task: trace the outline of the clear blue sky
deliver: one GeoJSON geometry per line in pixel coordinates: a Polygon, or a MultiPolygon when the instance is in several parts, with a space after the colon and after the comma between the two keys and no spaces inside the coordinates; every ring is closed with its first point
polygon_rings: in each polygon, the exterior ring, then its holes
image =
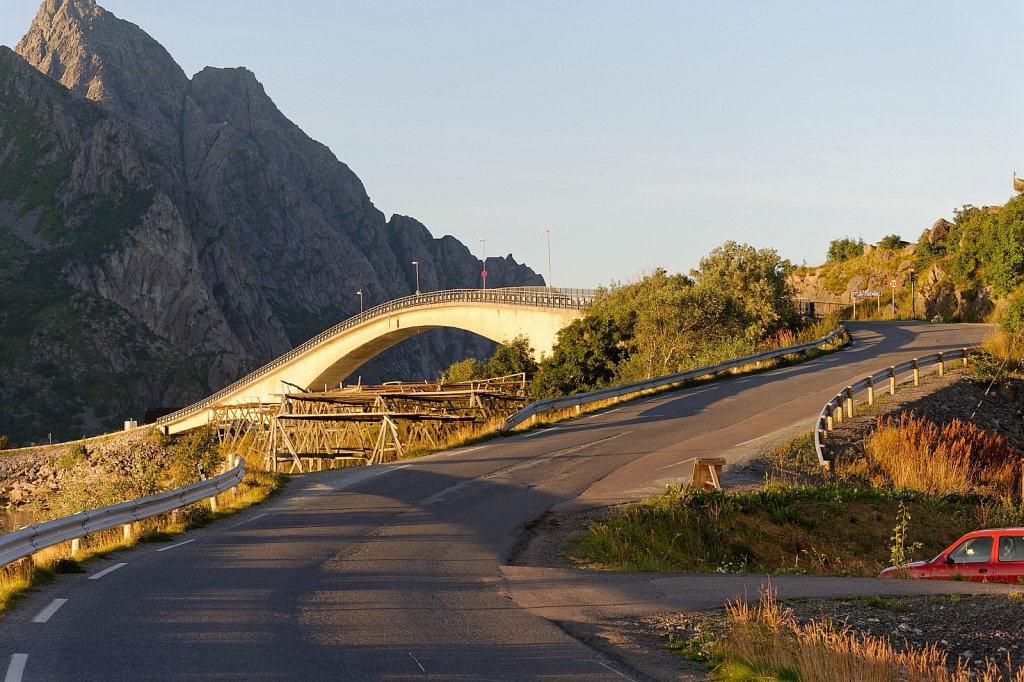
{"type": "MultiPolygon", "coordinates": [[[[831,238],[848,236],[872,242],[894,232],[909,240],[962,204],[1002,204],[1012,195],[1011,172],[1024,172],[1020,67],[1024,57],[1024,5],[1017,0],[983,2],[728,2],[641,1],[317,0],[288,3],[265,0],[176,0],[172,2],[100,1],[110,11],[141,26],[164,45],[190,75],[207,65],[251,68],[284,113],[357,172],[378,209],[416,217],[436,235],[453,234],[479,255],[484,237],[488,255],[512,254],[546,275],[545,227],[550,229],[554,285],[582,287],[627,280],[655,267],[686,273],[707,252],[729,239],[772,248],[795,263],[820,264],[831,238]]],[[[0,10],[0,43],[14,46],[38,9],[37,0],[4,0],[0,10]]]]}

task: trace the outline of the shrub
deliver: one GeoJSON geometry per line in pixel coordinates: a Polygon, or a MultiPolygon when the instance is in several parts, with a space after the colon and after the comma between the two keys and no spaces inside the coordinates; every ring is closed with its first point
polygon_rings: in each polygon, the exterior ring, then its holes
{"type": "Polygon", "coordinates": [[[827,262],[842,262],[863,255],[864,241],[861,239],[854,240],[850,238],[834,239],[830,243],[827,254],[827,262]]]}
{"type": "Polygon", "coordinates": [[[902,238],[896,234],[891,234],[882,238],[879,243],[879,248],[886,250],[899,250],[904,244],[902,238]]]}

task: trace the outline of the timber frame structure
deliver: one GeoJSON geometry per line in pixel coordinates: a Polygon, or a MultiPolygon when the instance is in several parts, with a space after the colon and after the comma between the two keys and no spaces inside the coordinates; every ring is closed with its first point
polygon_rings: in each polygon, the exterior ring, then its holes
{"type": "Polygon", "coordinates": [[[352,465],[385,463],[401,457],[411,448],[438,448],[466,427],[506,418],[525,404],[525,374],[457,383],[392,383],[374,386],[356,385],[323,392],[283,392],[278,403],[257,402],[217,405],[212,408],[210,424],[217,430],[219,440],[233,452],[246,452],[250,462],[262,461],[264,470],[279,471],[284,464],[290,473],[352,465]]]}

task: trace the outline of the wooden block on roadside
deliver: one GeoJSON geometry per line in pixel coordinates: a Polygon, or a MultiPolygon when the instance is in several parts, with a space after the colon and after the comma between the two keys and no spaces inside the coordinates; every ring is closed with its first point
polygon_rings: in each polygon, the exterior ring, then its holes
{"type": "Polygon", "coordinates": [[[721,473],[726,461],[724,458],[696,458],[694,464],[691,485],[696,488],[704,488],[708,487],[720,490],[722,489],[720,481],[721,473]]]}

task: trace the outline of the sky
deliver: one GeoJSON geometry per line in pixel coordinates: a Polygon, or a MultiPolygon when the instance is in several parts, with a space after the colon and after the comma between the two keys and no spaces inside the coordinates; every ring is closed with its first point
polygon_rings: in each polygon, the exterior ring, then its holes
{"type": "MultiPolygon", "coordinates": [[[[453,234],[479,256],[511,255],[548,277],[548,242],[554,286],[590,287],[634,280],[655,268],[686,273],[728,239],[774,250],[797,265],[822,263],[831,239],[849,237],[874,242],[891,233],[915,242],[923,230],[962,205],[1000,205],[1012,196],[1012,172],[1024,172],[1024,144],[1020,132],[1024,88],[1018,83],[1024,6],[1019,0],[846,2],[778,0],[725,2],[565,0],[306,0],[177,0],[170,2],[99,0],[107,10],[142,27],[168,49],[189,76],[207,66],[250,68],[283,113],[355,171],[382,213],[413,216],[437,236],[453,234]]],[[[40,6],[36,0],[0,0],[0,44],[15,46],[40,6]]]]}

